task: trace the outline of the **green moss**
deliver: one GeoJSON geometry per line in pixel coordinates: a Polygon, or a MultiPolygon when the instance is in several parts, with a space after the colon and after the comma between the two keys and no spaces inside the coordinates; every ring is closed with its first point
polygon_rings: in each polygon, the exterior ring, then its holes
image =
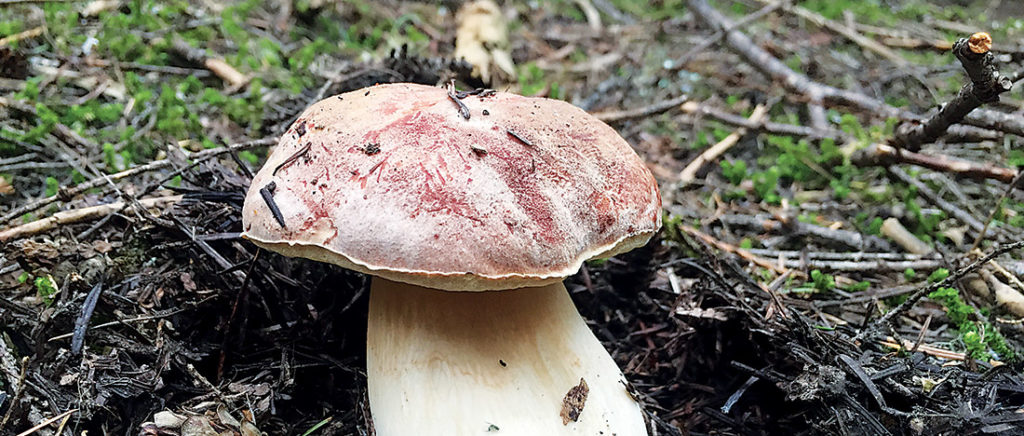
{"type": "Polygon", "coordinates": [[[34,285],[37,291],[37,295],[41,298],[44,304],[48,307],[52,305],[54,300],[54,296],[59,292],[56,282],[51,275],[47,275],[44,277],[36,277],[33,282],[34,285]]]}
{"type": "Polygon", "coordinates": [[[836,287],[836,285],[833,276],[824,273],[819,270],[812,270],[810,275],[814,288],[820,291],[828,291],[836,287]]]}
{"type": "Polygon", "coordinates": [[[957,328],[968,355],[972,358],[982,360],[988,360],[990,350],[1006,361],[1013,362],[1017,361],[1017,353],[1008,345],[1000,332],[987,322],[975,320],[975,309],[963,301],[956,289],[943,287],[931,293],[927,296],[941,303],[944,307],[948,318],[957,328]]]}
{"type": "Polygon", "coordinates": [[[946,279],[950,273],[948,269],[944,268],[938,268],[929,275],[928,280],[931,283],[936,283],[946,279]]]}

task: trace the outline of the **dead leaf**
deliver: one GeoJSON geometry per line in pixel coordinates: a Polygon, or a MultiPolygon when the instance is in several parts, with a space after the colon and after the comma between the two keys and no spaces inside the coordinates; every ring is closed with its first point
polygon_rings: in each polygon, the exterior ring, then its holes
{"type": "Polygon", "coordinates": [[[6,178],[0,176],[0,195],[6,195],[13,194],[15,191],[14,187],[10,183],[6,178]]]}
{"type": "Polygon", "coordinates": [[[510,78],[515,77],[515,67],[508,49],[508,28],[500,8],[492,0],[482,0],[464,4],[457,14],[456,46],[454,54],[456,59],[464,59],[474,66],[473,75],[479,77],[486,83],[493,83],[492,66],[496,66],[499,74],[503,73],[503,78],[510,78]]]}
{"type": "Polygon", "coordinates": [[[218,432],[214,429],[208,419],[203,416],[191,416],[181,426],[181,436],[219,436],[218,432]]]}
{"type": "Polygon", "coordinates": [[[174,413],[168,410],[165,410],[154,414],[154,423],[157,427],[165,429],[177,429],[181,427],[185,421],[186,417],[174,413]]]}
{"type": "Polygon", "coordinates": [[[92,243],[92,249],[98,253],[104,254],[110,252],[113,247],[111,243],[105,240],[97,240],[92,243]]]}
{"type": "Polygon", "coordinates": [[[583,410],[589,392],[589,388],[584,379],[581,377],[579,384],[571,388],[567,393],[563,399],[562,408],[560,414],[563,421],[563,425],[567,425],[570,421],[577,422],[583,410]]]}
{"type": "Polygon", "coordinates": [[[189,292],[193,292],[198,288],[194,282],[190,273],[182,273],[180,276],[180,280],[181,280],[185,290],[189,292]]]}

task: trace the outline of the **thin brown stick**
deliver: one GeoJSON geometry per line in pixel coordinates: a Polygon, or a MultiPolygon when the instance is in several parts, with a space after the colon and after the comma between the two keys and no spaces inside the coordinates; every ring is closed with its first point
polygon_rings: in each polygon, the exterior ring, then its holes
{"type": "MultiPolygon", "coordinates": [[[[116,173],[95,178],[70,188],[62,188],[56,195],[43,198],[15,208],[0,217],[0,224],[8,222],[27,213],[32,212],[55,202],[75,196],[102,185],[110,181],[114,181],[133,176],[170,167],[174,163],[169,158],[150,162],[140,166],[116,173]]],[[[187,156],[191,161],[196,164],[230,152],[261,146],[271,145],[279,140],[277,136],[264,138],[200,151],[187,156]]]]}
{"type": "MultiPolygon", "coordinates": [[[[755,43],[739,30],[730,30],[725,32],[727,45],[751,65],[780,84],[791,92],[805,96],[811,103],[821,101],[829,104],[854,107],[880,117],[895,117],[905,120],[921,120],[921,115],[892,106],[880,100],[860,93],[833,87],[816,82],[805,75],[794,71],[755,43]]],[[[1024,136],[1024,117],[978,108],[966,115],[963,120],[965,124],[1002,131],[1008,133],[1024,136]]],[[[718,30],[729,29],[733,22],[707,4],[706,0],[688,0],[689,9],[710,27],[718,30]]]]}
{"type": "MultiPolygon", "coordinates": [[[[59,226],[76,223],[117,213],[128,207],[130,203],[120,202],[111,203],[59,212],[53,215],[15,227],[0,231],[0,243],[13,239],[36,235],[53,229],[59,226]]],[[[141,199],[137,202],[146,208],[157,208],[176,203],[182,200],[182,194],[162,197],[141,199]]]]}
{"type": "Polygon", "coordinates": [[[592,113],[593,116],[607,123],[614,123],[632,119],[640,118],[664,112],[674,108],[688,101],[689,97],[685,95],[653,103],[649,105],[631,109],[612,111],[605,111],[592,113]]]}
{"type": "MultiPolygon", "coordinates": [[[[680,184],[685,186],[691,183],[695,180],[697,174],[706,164],[715,160],[740,140],[747,132],[746,128],[740,127],[717,143],[707,149],[699,155],[682,170],[679,175],[680,184]]],[[[763,121],[767,113],[767,107],[761,103],[755,107],[748,119],[751,122],[757,124],[763,121]]]]}
{"type": "Polygon", "coordinates": [[[918,194],[951,216],[966,224],[974,231],[979,233],[986,231],[986,227],[979,221],[961,207],[957,206],[946,201],[926,184],[916,178],[909,175],[901,169],[895,166],[890,166],[887,169],[893,176],[917,189],[918,194]]]}
{"type": "Polygon", "coordinates": [[[884,144],[873,144],[863,149],[859,150],[852,156],[851,161],[857,166],[887,166],[899,163],[916,165],[943,172],[980,180],[991,179],[1007,183],[1011,182],[1017,175],[1016,170],[984,163],[978,163],[942,155],[917,153],[898,149],[890,145],[884,144]]]}
{"type": "Polygon", "coordinates": [[[912,122],[901,124],[890,142],[895,146],[913,151],[919,150],[922,144],[933,142],[945,133],[952,124],[961,122],[966,115],[983,104],[998,101],[1000,94],[1009,90],[1012,85],[1010,79],[1000,74],[995,65],[995,58],[991,51],[991,37],[986,33],[980,32],[972,35],[970,39],[962,38],[955,43],[952,50],[970,78],[970,82],[965,84],[954,99],[941,107],[933,116],[922,122],[912,122]]]}
{"type": "Polygon", "coordinates": [[[841,229],[835,229],[823,226],[802,222],[795,219],[789,219],[785,217],[774,219],[766,215],[723,214],[716,218],[727,225],[741,226],[793,236],[809,235],[829,242],[841,244],[854,249],[871,249],[890,250],[890,244],[883,239],[872,235],[864,235],[859,232],[841,229]]]}
{"type": "Polygon", "coordinates": [[[945,279],[919,289],[912,294],[902,303],[893,309],[887,312],[874,323],[854,336],[853,342],[859,342],[868,334],[872,332],[876,329],[886,325],[895,317],[905,313],[908,309],[916,304],[920,299],[939,288],[951,286],[968,274],[973,272],[993,259],[998,256],[1017,249],[1024,248],[1024,241],[1018,241],[1011,244],[999,247],[987,255],[976,261],[964,267],[957,270],[951,274],[945,279]]]}
{"type": "Polygon", "coordinates": [[[45,31],[45,26],[39,26],[34,28],[30,29],[11,35],[5,37],[0,39],[0,47],[5,46],[13,42],[20,41],[24,39],[33,38],[43,34],[45,31]]]}
{"type": "Polygon", "coordinates": [[[776,1],[767,4],[757,11],[738,20],[726,29],[716,30],[714,34],[704,39],[689,50],[681,57],[676,61],[680,66],[684,65],[699,53],[718,42],[723,38],[728,31],[737,30],[767,15],[776,10],[786,2],[780,1],[776,1]]]}
{"type": "Polygon", "coordinates": [[[245,85],[250,78],[240,72],[221,58],[208,55],[205,51],[191,47],[184,39],[177,37],[172,40],[171,48],[178,53],[192,62],[202,65],[206,68],[225,81],[232,88],[238,89],[245,85]]]}
{"type": "Polygon", "coordinates": [[[49,418],[30,428],[18,434],[17,436],[27,436],[51,424],[60,420],[68,417],[72,414],[78,411],[77,407],[76,409],[71,409],[53,417],[49,418]]]}
{"type": "Polygon", "coordinates": [[[736,255],[761,267],[783,275],[789,269],[769,260],[753,254],[747,250],[719,240],[688,225],[678,225],[679,229],[702,241],[719,249],[736,255]]]}
{"type": "Polygon", "coordinates": [[[978,235],[973,243],[970,251],[973,251],[979,248],[982,241],[986,235],[987,231],[994,219],[996,214],[1002,206],[1003,202],[1017,186],[1019,186],[1022,177],[1024,177],[1024,172],[1018,172],[1018,175],[1008,184],[1006,188],[994,204],[984,224],[983,230],[978,235]]]}
{"type": "Polygon", "coordinates": [[[952,49],[952,43],[942,40],[927,40],[909,37],[885,37],[881,39],[881,43],[887,46],[897,48],[911,50],[916,50],[927,49],[942,52],[948,51],[952,49]]]}
{"type": "MultiPolygon", "coordinates": [[[[856,31],[856,30],[845,25],[829,19],[817,13],[797,5],[788,5],[783,9],[820,27],[827,29],[846,38],[867,50],[875,53],[900,66],[906,65],[907,61],[898,54],[873,39],[867,37],[856,31]]],[[[763,4],[770,4],[768,0],[756,0],[763,4]]]]}

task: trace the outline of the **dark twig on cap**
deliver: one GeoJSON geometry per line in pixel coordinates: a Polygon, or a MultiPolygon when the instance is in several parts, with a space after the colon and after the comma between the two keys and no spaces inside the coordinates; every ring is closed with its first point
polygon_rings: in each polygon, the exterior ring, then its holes
{"type": "Polygon", "coordinates": [[[529,146],[533,146],[532,142],[525,138],[521,136],[512,130],[507,128],[506,132],[511,136],[517,140],[525,145],[529,146]]]}
{"type": "Polygon", "coordinates": [[[448,84],[447,89],[447,93],[449,98],[457,105],[460,115],[462,115],[464,119],[469,120],[470,118],[470,112],[468,107],[461,101],[455,88],[454,80],[448,84]]]}
{"type": "Polygon", "coordinates": [[[277,172],[282,168],[289,165],[301,157],[308,153],[311,147],[311,143],[308,142],[296,152],[280,164],[273,170],[272,175],[276,175],[277,172]]]}
{"type": "Polygon", "coordinates": [[[367,155],[373,155],[379,153],[380,151],[379,143],[367,143],[361,150],[367,155]]]}
{"type": "Polygon", "coordinates": [[[286,228],[285,222],[281,212],[273,198],[273,193],[276,188],[276,182],[271,182],[259,190],[259,191],[275,219],[282,228],[286,228]]]}
{"type": "Polygon", "coordinates": [[[906,122],[899,127],[891,142],[895,146],[913,151],[919,150],[922,144],[933,142],[945,133],[951,124],[961,122],[968,113],[985,103],[991,103],[999,100],[999,95],[1011,88],[1012,83],[1010,79],[1000,74],[995,64],[995,57],[989,50],[991,46],[991,39],[986,33],[980,32],[968,38],[960,38],[953,46],[953,53],[960,62],[970,79],[960,90],[954,100],[941,107],[937,113],[923,122],[906,122]]]}
{"type": "Polygon", "coordinates": [[[466,97],[474,95],[478,95],[481,97],[488,97],[497,94],[495,90],[487,88],[475,88],[474,90],[468,91],[457,91],[455,96],[459,99],[463,99],[466,97]]]}
{"type": "Polygon", "coordinates": [[[470,145],[472,151],[479,156],[484,156],[488,154],[488,152],[486,149],[470,145]]]}

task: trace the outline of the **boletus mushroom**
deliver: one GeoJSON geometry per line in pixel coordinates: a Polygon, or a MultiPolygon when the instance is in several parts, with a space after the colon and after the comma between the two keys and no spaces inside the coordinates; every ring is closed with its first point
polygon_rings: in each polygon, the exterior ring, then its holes
{"type": "Polygon", "coordinates": [[[502,434],[509,435],[647,435],[642,414],[616,364],[579,315],[561,282],[589,259],[609,257],[645,244],[661,226],[660,197],[656,182],[640,158],[613,129],[578,108],[561,101],[490,91],[464,93],[412,83],[376,86],[324,99],[308,108],[286,132],[252,182],[243,207],[244,237],[261,247],[286,255],[314,259],[373,275],[368,316],[367,373],[371,413],[377,436],[502,434]]]}

